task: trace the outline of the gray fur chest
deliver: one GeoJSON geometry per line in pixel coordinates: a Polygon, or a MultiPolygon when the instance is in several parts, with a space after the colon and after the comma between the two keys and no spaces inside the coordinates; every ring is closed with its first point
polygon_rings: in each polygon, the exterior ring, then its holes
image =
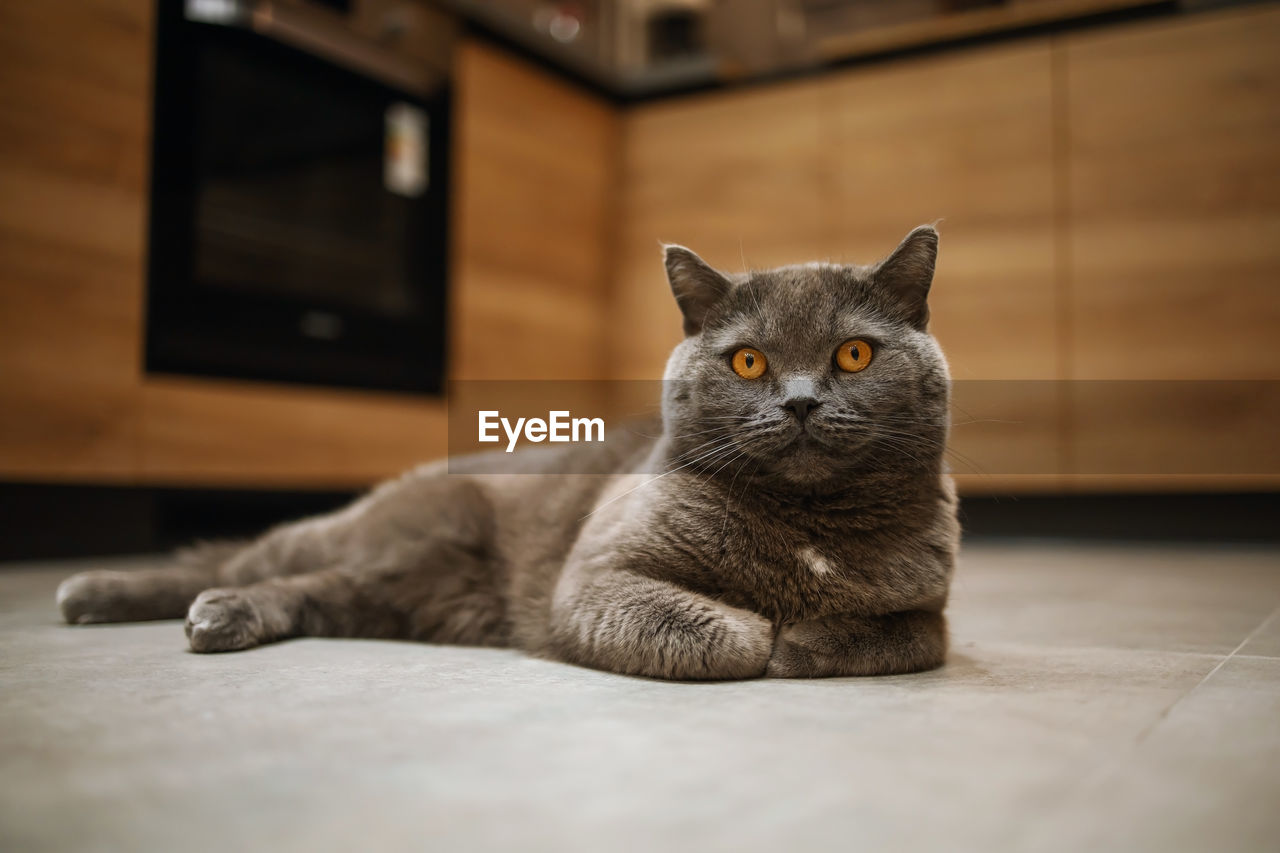
{"type": "Polygon", "coordinates": [[[891,509],[837,509],[771,502],[761,496],[726,502],[725,493],[703,483],[663,481],[653,491],[638,490],[594,517],[586,532],[590,548],[580,548],[578,555],[669,581],[737,607],[750,609],[780,624],[840,613],[877,614],[918,607],[944,596],[950,566],[943,552],[931,547],[928,525],[912,524],[891,509]]]}
{"type": "Polygon", "coordinates": [[[885,568],[894,562],[880,534],[856,528],[848,519],[810,513],[726,512],[721,506],[718,513],[684,512],[670,516],[668,532],[681,542],[686,559],[686,581],[692,586],[737,606],[747,607],[780,622],[864,609],[879,596],[877,590],[891,582],[883,576],[885,568]]]}

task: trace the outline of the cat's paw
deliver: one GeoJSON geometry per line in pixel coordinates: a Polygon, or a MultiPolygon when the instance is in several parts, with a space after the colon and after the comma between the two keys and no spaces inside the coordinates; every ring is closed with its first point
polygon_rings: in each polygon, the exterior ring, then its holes
{"type": "Polygon", "coordinates": [[[123,572],[99,570],[79,573],[62,582],[57,589],[55,600],[63,619],[69,624],[85,624],[124,621],[127,617],[123,614],[128,576],[123,572]]]}
{"type": "Polygon", "coordinates": [[[772,653],[766,669],[766,677],[775,678],[810,678],[815,676],[817,667],[816,652],[805,644],[804,630],[795,625],[787,625],[782,628],[774,641],[772,653]]]}
{"type": "Polygon", "coordinates": [[[731,609],[722,623],[724,635],[720,666],[724,667],[717,676],[734,679],[759,677],[770,657],[775,632],[772,621],[751,611],[731,609]]]}
{"type": "Polygon", "coordinates": [[[185,625],[185,630],[192,651],[203,653],[242,650],[258,645],[262,641],[263,629],[262,618],[253,602],[243,592],[233,589],[212,589],[201,592],[189,609],[185,625]]]}

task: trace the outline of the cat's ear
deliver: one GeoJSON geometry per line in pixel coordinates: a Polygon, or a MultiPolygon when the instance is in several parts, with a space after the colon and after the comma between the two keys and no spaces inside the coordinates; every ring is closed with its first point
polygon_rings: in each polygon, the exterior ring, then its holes
{"type": "Polygon", "coordinates": [[[714,305],[732,289],[731,282],[711,267],[696,254],[685,247],[673,244],[664,244],[664,261],[669,283],[684,318],[683,328],[686,336],[697,334],[702,329],[706,315],[714,305]]]}
{"type": "Polygon", "coordinates": [[[875,266],[872,275],[874,281],[891,300],[900,316],[917,329],[925,330],[929,320],[928,295],[934,275],[939,235],[932,225],[922,225],[911,231],[890,256],[875,266]]]}

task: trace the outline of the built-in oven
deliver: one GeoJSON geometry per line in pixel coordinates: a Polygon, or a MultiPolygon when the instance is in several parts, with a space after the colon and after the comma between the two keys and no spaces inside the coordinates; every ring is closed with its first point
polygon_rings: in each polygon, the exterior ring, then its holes
{"type": "Polygon", "coordinates": [[[420,3],[328,0],[257,2],[225,0],[158,0],[145,364],[148,371],[435,393],[441,389],[445,358],[450,104],[446,33],[410,30],[448,26],[420,3]]]}

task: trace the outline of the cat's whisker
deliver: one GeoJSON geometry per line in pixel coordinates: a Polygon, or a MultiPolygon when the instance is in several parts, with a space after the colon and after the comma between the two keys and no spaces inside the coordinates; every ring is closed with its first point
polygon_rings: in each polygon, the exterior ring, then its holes
{"type": "MultiPolygon", "coordinates": [[[[732,427],[733,423],[727,423],[711,426],[702,430],[696,430],[691,432],[679,433],[661,432],[655,435],[649,435],[645,433],[636,432],[636,434],[654,438],[665,436],[671,440],[683,439],[715,432],[721,432],[732,427]]],[[[744,420],[749,419],[749,416],[728,416],[726,420],[736,420],[740,418],[744,420]]],[[[705,418],[701,420],[712,420],[712,418],[705,418]]]]}
{"type": "Polygon", "coordinates": [[[736,454],[732,456],[717,467],[715,471],[708,475],[708,479],[712,479],[729,464],[741,456],[746,455],[748,451],[747,448],[739,448],[736,454]]]}
{"type": "Polygon", "coordinates": [[[672,434],[671,437],[684,437],[728,429],[741,425],[746,425],[748,421],[728,421],[709,425],[705,429],[684,433],[672,434]]]}
{"type": "Polygon", "coordinates": [[[665,434],[667,438],[673,441],[693,438],[697,436],[715,433],[723,433],[728,427],[722,426],[687,433],[663,434],[653,437],[660,437],[665,434]]]}
{"type": "Polygon", "coordinates": [[[974,459],[955,449],[952,445],[943,443],[916,433],[908,433],[896,430],[882,428],[879,432],[879,437],[883,439],[883,443],[898,448],[903,448],[910,442],[914,442],[920,449],[934,449],[941,443],[941,450],[972,469],[971,473],[988,476],[988,472],[974,459]]]}
{"type": "MultiPolygon", "coordinates": [[[[732,437],[708,441],[672,459],[671,463],[682,462],[688,459],[690,464],[698,462],[713,456],[719,452],[728,450],[736,444],[736,439],[732,437]]],[[[686,467],[684,464],[678,467],[686,467]]]]}
{"type": "Polygon", "coordinates": [[[618,500],[641,488],[700,462],[705,458],[712,457],[721,452],[729,452],[722,447],[708,453],[705,457],[700,457],[663,473],[656,475],[648,480],[610,499],[582,517],[579,521],[583,521],[618,500]]]}
{"type": "Polygon", "coordinates": [[[704,442],[678,455],[671,460],[673,463],[682,461],[688,458],[699,454],[713,447],[726,447],[737,440],[732,437],[723,437],[704,442]]]}
{"type": "Polygon", "coordinates": [[[959,461],[969,466],[972,470],[966,473],[984,476],[990,476],[988,472],[975,460],[949,446],[944,448],[944,452],[949,454],[959,461]]]}
{"type": "MultiPolygon", "coordinates": [[[[733,488],[736,482],[738,477],[750,459],[748,458],[738,469],[730,483],[726,493],[725,508],[721,532],[722,543],[726,535],[733,488]]],[[[756,464],[748,478],[747,482],[750,483],[750,478],[758,469],[764,458],[763,456],[756,458],[756,464]]]]}

